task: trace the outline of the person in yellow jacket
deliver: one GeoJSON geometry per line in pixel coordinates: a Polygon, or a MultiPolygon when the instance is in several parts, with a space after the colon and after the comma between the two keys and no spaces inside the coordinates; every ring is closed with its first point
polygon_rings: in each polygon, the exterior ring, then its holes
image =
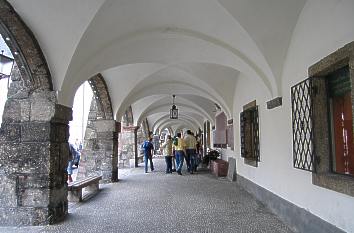
{"type": "Polygon", "coordinates": [[[177,133],[177,137],[173,140],[173,147],[175,151],[176,162],[177,167],[176,170],[179,175],[182,175],[181,171],[183,166],[183,162],[185,153],[185,143],[183,139],[181,137],[181,133],[177,133]]]}
{"type": "Polygon", "coordinates": [[[165,156],[166,168],[166,174],[168,173],[172,173],[172,140],[170,135],[168,135],[166,140],[165,143],[161,145],[161,147],[163,150],[163,155],[165,156]]]}
{"type": "Polygon", "coordinates": [[[192,175],[194,173],[196,161],[196,148],[197,142],[194,136],[191,131],[192,130],[187,130],[186,135],[184,138],[185,144],[185,148],[186,154],[185,156],[187,165],[188,173],[189,171],[192,175]]]}

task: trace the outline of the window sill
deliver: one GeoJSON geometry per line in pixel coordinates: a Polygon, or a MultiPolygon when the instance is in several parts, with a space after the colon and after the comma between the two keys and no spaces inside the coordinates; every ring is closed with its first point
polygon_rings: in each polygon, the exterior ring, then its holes
{"type": "Polygon", "coordinates": [[[315,185],[335,191],[354,197],[354,177],[332,173],[313,173],[312,176],[312,183],[315,185]]]}

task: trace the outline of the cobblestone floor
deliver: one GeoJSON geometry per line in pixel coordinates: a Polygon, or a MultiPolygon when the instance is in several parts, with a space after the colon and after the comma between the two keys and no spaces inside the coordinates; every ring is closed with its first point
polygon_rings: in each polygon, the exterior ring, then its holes
{"type": "Polygon", "coordinates": [[[145,174],[142,167],[122,170],[120,174],[120,182],[112,184],[101,185],[101,191],[78,204],[70,204],[69,215],[64,222],[54,225],[42,227],[8,228],[0,228],[0,232],[82,232],[88,233],[93,232],[127,232],[132,233],[137,232],[141,233],[148,232],[198,232],[202,233],[239,232],[292,232],[289,228],[250,195],[234,183],[212,176],[205,170],[193,175],[188,174],[184,171],[182,176],[164,173],[164,160],[155,158],[155,171],[145,174]]]}

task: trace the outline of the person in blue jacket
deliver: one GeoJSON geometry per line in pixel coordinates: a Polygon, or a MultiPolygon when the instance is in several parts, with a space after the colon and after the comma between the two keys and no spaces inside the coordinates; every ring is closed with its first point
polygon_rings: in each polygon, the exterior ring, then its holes
{"type": "Polygon", "coordinates": [[[148,173],[148,159],[150,162],[150,167],[151,171],[154,171],[154,167],[152,159],[154,148],[153,144],[152,143],[152,138],[148,138],[150,139],[143,142],[142,147],[144,150],[144,157],[145,169],[145,173],[148,173]]]}

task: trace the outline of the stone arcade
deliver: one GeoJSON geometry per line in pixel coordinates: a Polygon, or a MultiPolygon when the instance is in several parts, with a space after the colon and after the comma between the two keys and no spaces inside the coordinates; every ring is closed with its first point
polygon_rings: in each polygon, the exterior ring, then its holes
{"type": "MultiPolygon", "coordinates": [[[[13,54],[14,63],[10,79],[1,75],[0,82],[8,82],[6,89],[7,98],[0,97],[0,106],[4,103],[0,132],[0,227],[53,225],[53,231],[61,229],[57,223],[68,224],[69,212],[67,184],[67,168],[69,153],[70,123],[78,110],[73,108],[76,92],[83,83],[88,82],[93,94],[83,131],[82,166],[78,168],[77,179],[92,176],[102,176],[100,183],[105,189],[102,193],[113,196],[112,189],[130,201],[137,193],[125,194],[121,187],[136,193],[138,180],[120,182],[119,172],[128,168],[139,172],[141,159],[138,147],[146,138],[154,136],[155,143],[163,141],[166,135],[191,130],[199,136],[205,156],[207,149],[219,149],[222,160],[229,161],[229,183],[223,185],[212,180],[214,187],[223,187],[226,191],[209,190],[200,184],[195,184],[209,194],[227,195],[232,191],[246,195],[242,188],[252,194],[294,231],[303,232],[354,232],[354,167],[353,134],[354,26],[354,1],[350,0],[137,0],[74,0],[68,1],[24,0],[0,0],[0,45],[13,54]],[[170,119],[169,114],[173,94],[179,110],[178,119],[170,119]]],[[[209,180],[206,173],[193,176],[185,175],[175,183],[180,192],[186,183],[209,180]]],[[[235,197],[233,204],[242,201],[242,206],[255,205],[251,198],[235,197]]],[[[98,193],[97,197],[107,209],[107,216],[115,212],[107,206],[105,196],[98,193]]],[[[238,218],[230,207],[224,207],[229,215],[221,213],[220,218],[238,218]]],[[[224,223],[220,231],[233,232],[235,225],[224,223]]],[[[210,206],[219,210],[213,197],[209,195],[210,206]]],[[[150,175],[163,182],[160,172],[150,175]]],[[[258,230],[256,216],[251,225],[258,230]]],[[[208,226],[198,220],[192,223],[208,226]]],[[[119,200],[111,200],[113,207],[119,200]]],[[[153,180],[146,176],[144,182],[153,180]]],[[[81,214],[80,210],[71,214],[81,214]]]]}

